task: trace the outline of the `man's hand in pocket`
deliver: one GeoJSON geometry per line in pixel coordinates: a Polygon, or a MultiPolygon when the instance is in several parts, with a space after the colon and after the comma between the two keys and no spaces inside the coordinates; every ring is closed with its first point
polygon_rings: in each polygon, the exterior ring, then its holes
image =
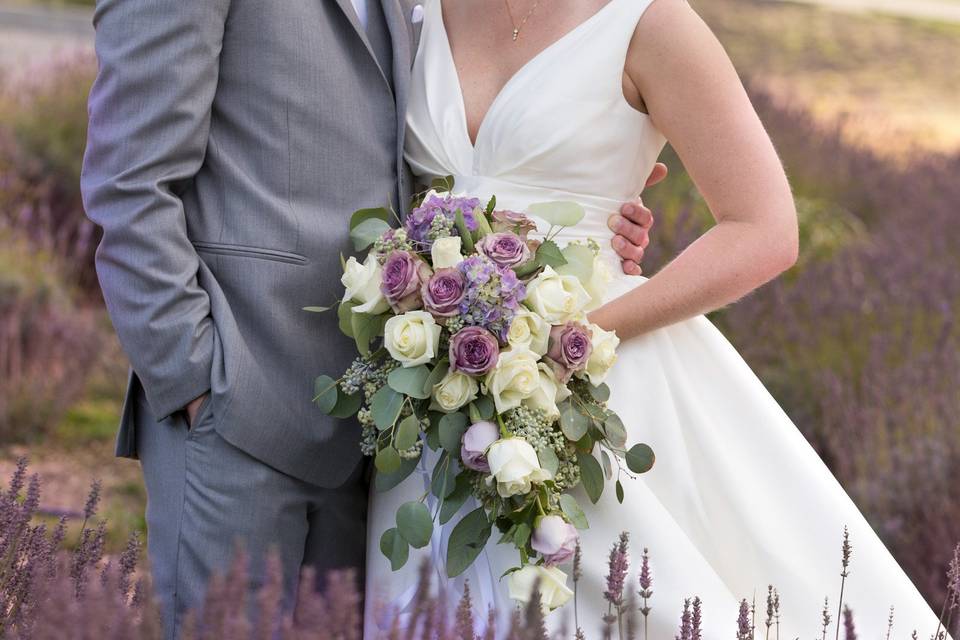
{"type": "Polygon", "coordinates": [[[209,395],[209,393],[205,393],[192,401],[186,406],[185,410],[187,414],[188,427],[192,427],[194,425],[195,419],[203,403],[209,395]]]}

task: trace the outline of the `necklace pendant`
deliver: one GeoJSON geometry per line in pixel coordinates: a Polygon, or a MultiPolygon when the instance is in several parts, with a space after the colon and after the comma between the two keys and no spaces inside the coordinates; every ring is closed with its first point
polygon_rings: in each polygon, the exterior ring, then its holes
{"type": "Polygon", "coordinates": [[[515,28],[512,33],[512,37],[513,41],[517,41],[518,39],[519,34],[520,30],[516,28],[515,28]]]}

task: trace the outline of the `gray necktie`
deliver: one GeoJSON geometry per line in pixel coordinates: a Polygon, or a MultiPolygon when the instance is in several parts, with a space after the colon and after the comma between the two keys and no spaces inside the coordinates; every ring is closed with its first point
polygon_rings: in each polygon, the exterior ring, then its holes
{"type": "Polygon", "coordinates": [[[389,31],[387,26],[381,1],[396,1],[394,0],[367,0],[367,26],[366,30],[367,36],[379,64],[391,85],[393,72],[392,61],[392,43],[389,31]]]}

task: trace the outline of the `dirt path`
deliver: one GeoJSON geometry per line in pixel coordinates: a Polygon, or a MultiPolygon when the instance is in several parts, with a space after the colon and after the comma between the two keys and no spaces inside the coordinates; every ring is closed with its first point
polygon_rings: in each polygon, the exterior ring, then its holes
{"type": "Polygon", "coordinates": [[[819,5],[838,10],[857,12],[866,12],[879,13],[931,20],[960,23],[960,3],[955,0],[778,0],[776,1],[799,2],[819,5]]]}

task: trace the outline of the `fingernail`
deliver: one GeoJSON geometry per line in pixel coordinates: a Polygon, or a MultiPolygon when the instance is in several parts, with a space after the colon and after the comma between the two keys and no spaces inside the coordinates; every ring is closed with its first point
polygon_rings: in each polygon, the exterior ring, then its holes
{"type": "Polygon", "coordinates": [[[611,219],[611,225],[614,231],[618,232],[622,230],[624,219],[619,215],[614,215],[611,219]]]}
{"type": "Polygon", "coordinates": [[[621,236],[614,236],[612,242],[613,246],[617,249],[623,249],[626,244],[624,240],[621,236]]]}

